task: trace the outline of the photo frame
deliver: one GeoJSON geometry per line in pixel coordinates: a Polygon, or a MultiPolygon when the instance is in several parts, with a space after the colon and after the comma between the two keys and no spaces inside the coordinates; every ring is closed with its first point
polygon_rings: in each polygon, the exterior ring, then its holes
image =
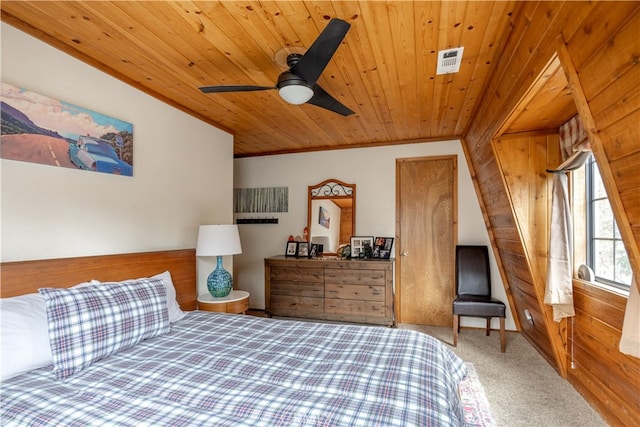
{"type": "Polygon", "coordinates": [[[350,243],[350,250],[351,248],[350,257],[353,258],[372,258],[373,256],[374,236],[351,236],[350,243]]]}
{"type": "Polygon", "coordinates": [[[308,257],[309,255],[309,242],[298,242],[297,249],[297,257],[308,257]]]}
{"type": "Polygon", "coordinates": [[[312,258],[321,257],[323,253],[323,244],[312,243],[310,244],[309,257],[312,258]]]}
{"type": "Polygon", "coordinates": [[[391,251],[393,244],[394,238],[390,237],[376,237],[375,239],[373,253],[373,258],[388,259],[390,258],[391,251]]]}
{"type": "Polygon", "coordinates": [[[286,257],[293,257],[297,256],[298,250],[298,242],[294,241],[288,241],[286,245],[285,254],[286,257]]]}

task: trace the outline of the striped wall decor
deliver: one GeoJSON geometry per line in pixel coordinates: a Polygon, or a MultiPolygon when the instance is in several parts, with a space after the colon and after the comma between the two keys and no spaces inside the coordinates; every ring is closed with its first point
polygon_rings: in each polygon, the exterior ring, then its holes
{"type": "Polygon", "coordinates": [[[271,187],[267,188],[234,188],[234,213],[240,213],[271,212],[288,212],[288,187],[271,187]]]}

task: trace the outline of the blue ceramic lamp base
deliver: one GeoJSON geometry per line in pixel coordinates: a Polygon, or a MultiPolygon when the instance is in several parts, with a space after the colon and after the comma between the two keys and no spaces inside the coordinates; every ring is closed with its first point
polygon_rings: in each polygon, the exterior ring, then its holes
{"type": "Polygon", "coordinates": [[[217,268],[207,277],[207,288],[212,297],[217,298],[228,296],[233,287],[233,280],[231,274],[224,269],[222,262],[223,256],[217,256],[217,268]]]}

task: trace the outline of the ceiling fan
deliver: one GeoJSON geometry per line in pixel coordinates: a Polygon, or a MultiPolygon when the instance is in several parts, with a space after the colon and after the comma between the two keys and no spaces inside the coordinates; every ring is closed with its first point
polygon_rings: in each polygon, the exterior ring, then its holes
{"type": "Polygon", "coordinates": [[[335,112],[344,116],[354,114],[354,112],[342,104],[321,88],[316,82],[324,70],[347,33],[351,25],[343,20],[333,18],[310,47],[304,54],[292,53],[287,56],[287,63],[289,70],[282,72],[279,76],[275,86],[231,85],[222,85],[199,87],[203,93],[216,93],[254,91],[278,89],[280,95],[286,102],[296,105],[307,103],[335,112]]]}

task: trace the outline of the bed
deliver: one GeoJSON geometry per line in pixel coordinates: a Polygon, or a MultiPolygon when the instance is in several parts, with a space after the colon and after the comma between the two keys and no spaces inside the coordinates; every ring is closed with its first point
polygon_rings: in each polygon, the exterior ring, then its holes
{"type": "Polygon", "coordinates": [[[466,374],[465,363],[437,340],[418,332],[381,327],[312,323],[190,310],[195,307],[195,256],[192,250],[2,264],[2,300],[44,289],[35,297],[46,300],[46,319],[54,362],[3,379],[0,397],[0,422],[4,425],[43,425],[181,426],[201,425],[234,426],[464,426],[464,416],[457,387],[466,374]],[[145,315],[136,330],[146,328],[149,335],[93,357],[87,357],[109,337],[96,313],[113,309],[114,299],[119,307],[131,303],[145,315]],[[68,340],[79,324],[64,325],[77,314],[73,310],[81,310],[82,326],[92,334],[81,345],[68,340]],[[59,349],[74,346],[83,348],[82,357],[75,353],[65,359],[59,349]],[[180,314],[178,320],[169,300],[175,298],[180,314]],[[91,306],[90,314],[78,307],[83,300],[91,306]],[[174,293],[167,290],[167,270],[174,293]]]}

